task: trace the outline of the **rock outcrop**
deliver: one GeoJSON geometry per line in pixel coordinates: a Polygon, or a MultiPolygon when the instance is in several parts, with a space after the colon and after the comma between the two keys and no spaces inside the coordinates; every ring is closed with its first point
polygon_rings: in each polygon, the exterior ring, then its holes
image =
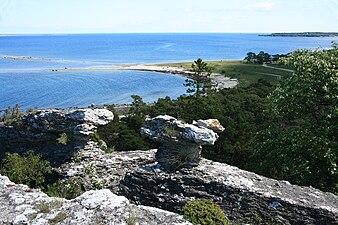
{"type": "Polygon", "coordinates": [[[77,151],[87,144],[91,134],[95,132],[98,125],[104,125],[110,122],[115,118],[111,111],[104,109],[89,109],[61,110],[37,110],[26,115],[22,118],[16,120],[10,124],[0,124],[0,158],[2,158],[5,152],[25,152],[32,150],[50,160],[55,165],[59,165],[68,160],[72,153],[77,151]]]}
{"type": "Polygon", "coordinates": [[[185,123],[170,116],[165,115],[154,117],[156,118],[147,119],[144,125],[141,129],[141,135],[146,136],[155,141],[161,142],[162,144],[159,148],[156,155],[156,159],[162,166],[168,169],[174,169],[186,166],[194,166],[198,164],[201,154],[202,145],[213,145],[218,138],[218,135],[213,131],[221,132],[225,129],[220,124],[218,120],[213,119],[195,122],[195,125],[185,123]]]}
{"type": "Polygon", "coordinates": [[[80,224],[84,225],[95,224],[104,224],[127,225],[131,224],[138,225],[156,225],[160,224],[167,225],[192,225],[182,218],[183,217],[174,213],[158,209],[151,207],[131,204],[127,198],[113,194],[111,191],[106,189],[89,191],[72,200],[50,197],[39,190],[31,189],[24,185],[16,184],[12,183],[7,177],[0,176],[0,224],[11,224],[16,225],[29,224],[36,225],[59,224],[80,224]]]}
{"type": "Polygon", "coordinates": [[[237,222],[259,224],[295,224],[299,225],[304,224],[338,224],[338,197],[330,193],[325,193],[310,187],[303,187],[292,185],[288,182],[271,179],[224,164],[202,159],[197,167],[187,168],[183,168],[178,171],[171,173],[161,169],[157,164],[141,167],[127,174],[120,184],[120,194],[138,204],[145,204],[180,213],[184,204],[188,201],[198,199],[211,199],[221,207],[229,219],[237,222]]]}
{"type": "Polygon", "coordinates": [[[172,172],[162,168],[155,158],[156,150],[144,151],[118,152],[105,154],[93,144],[77,153],[81,160],[76,159],[72,162],[65,164],[60,168],[67,177],[75,177],[84,179],[85,183],[89,185],[94,183],[101,182],[103,188],[108,188],[116,194],[124,196],[134,203],[155,207],[174,212],[181,213],[182,207],[187,201],[198,199],[210,199],[219,204],[230,220],[240,223],[264,224],[338,224],[338,197],[330,193],[325,193],[310,187],[303,187],[292,185],[286,181],[280,181],[271,179],[224,164],[202,159],[197,167],[185,168],[172,172]],[[87,175],[86,168],[91,168],[95,175],[87,175]]]}

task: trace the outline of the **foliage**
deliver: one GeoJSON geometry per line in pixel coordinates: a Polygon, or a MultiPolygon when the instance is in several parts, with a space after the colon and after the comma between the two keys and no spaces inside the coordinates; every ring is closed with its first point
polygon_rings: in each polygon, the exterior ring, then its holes
{"type": "Polygon", "coordinates": [[[6,109],[2,111],[2,113],[0,115],[0,122],[3,122],[10,123],[16,119],[21,118],[23,115],[21,111],[20,112],[20,107],[17,103],[14,107],[10,107],[10,106],[6,109]]]}
{"type": "Polygon", "coordinates": [[[262,64],[266,63],[270,63],[278,61],[278,60],[286,57],[289,55],[282,54],[270,55],[270,54],[263,51],[261,51],[257,54],[253,52],[248,52],[246,57],[244,59],[245,62],[248,63],[262,64]]]}
{"type": "Polygon", "coordinates": [[[135,116],[130,115],[122,120],[117,120],[110,123],[104,126],[98,128],[97,132],[100,138],[108,145],[108,149],[110,148],[119,151],[124,151],[148,149],[151,147],[139,134],[139,130],[143,124],[144,120],[139,117],[135,115],[135,116]]]}
{"type": "Polygon", "coordinates": [[[21,156],[16,153],[7,153],[3,160],[3,163],[0,169],[1,174],[9,177],[12,181],[16,183],[25,184],[33,188],[41,188],[45,180],[45,176],[51,173],[52,169],[49,162],[40,158],[40,156],[34,155],[33,152],[28,152],[27,156],[21,156]]]}
{"type": "Polygon", "coordinates": [[[142,98],[140,96],[136,95],[131,95],[131,97],[133,100],[131,104],[131,108],[130,109],[129,114],[136,115],[141,117],[144,116],[144,110],[147,106],[145,102],[143,102],[142,98]]]}
{"type": "Polygon", "coordinates": [[[77,178],[69,178],[71,179],[57,181],[54,183],[47,185],[46,192],[49,196],[63,198],[69,199],[73,199],[84,193],[83,182],[81,179],[77,178]]]}
{"type": "Polygon", "coordinates": [[[183,208],[184,219],[185,218],[186,219],[195,225],[195,224],[206,225],[226,225],[228,224],[228,220],[218,205],[214,203],[210,200],[194,200],[196,201],[191,201],[186,204],[183,208]]]}
{"type": "Polygon", "coordinates": [[[205,94],[211,87],[211,81],[210,79],[211,69],[206,62],[205,62],[200,58],[199,58],[191,65],[191,69],[194,73],[191,78],[193,79],[186,79],[185,84],[186,88],[188,86],[187,93],[191,93],[195,94],[196,99],[197,98],[201,95],[205,94]]]}
{"type": "Polygon", "coordinates": [[[69,141],[68,138],[68,137],[66,133],[61,133],[59,137],[59,138],[56,139],[58,143],[63,145],[67,145],[68,141],[69,141]]]}
{"type": "Polygon", "coordinates": [[[255,142],[256,150],[252,160],[251,168],[255,171],[268,176],[281,179],[286,179],[294,183],[302,185],[311,185],[326,191],[330,191],[338,193],[338,172],[337,168],[338,158],[338,144],[337,140],[338,126],[337,122],[338,110],[338,72],[337,68],[338,58],[338,49],[334,44],[331,50],[297,50],[290,57],[283,59],[283,63],[294,67],[295,71],[292,76],[286,77],[276,89],[269,97],[269,112],[273,119],[273,124],[265,130],[261,131],[257,136],[255,142]]]}

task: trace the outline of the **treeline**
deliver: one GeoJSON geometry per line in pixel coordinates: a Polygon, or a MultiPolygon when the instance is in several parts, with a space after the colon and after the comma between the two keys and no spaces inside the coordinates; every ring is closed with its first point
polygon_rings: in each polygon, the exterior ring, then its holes
{"type": "Polygon", "coordinates": [[[244,59],[245,62],[248,63],[255,63],[260,64],[277,62],[282,58],[286,58],[291,53],[285,54],[280,54],[270,55],[269,53],[262,51],[261,51],[257,54],[253,52],[248,52],[246,57],[244,59]]]}

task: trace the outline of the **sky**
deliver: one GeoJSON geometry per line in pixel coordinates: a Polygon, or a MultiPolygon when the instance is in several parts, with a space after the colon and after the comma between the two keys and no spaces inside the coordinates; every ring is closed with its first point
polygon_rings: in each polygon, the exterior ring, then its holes
{"type": "Polygon", "coordinates": [[[53,33],[166,33],[177,32],[192,33],[196,32],[241,33],[302,32],[310,31],[333,32],[338,32],[338,0],[165,0],[41,0],[0,0],[0,34],[33,34],[38,33],[42,34],[53,33]]]}

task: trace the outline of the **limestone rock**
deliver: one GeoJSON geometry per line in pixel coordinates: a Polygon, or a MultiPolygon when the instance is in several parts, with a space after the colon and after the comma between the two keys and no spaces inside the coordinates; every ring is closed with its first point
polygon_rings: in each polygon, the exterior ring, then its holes
{"type": "Polygon", "coordinates": [[[68,179],[72,178],[81,179],[84,186],[85,190],[90,190],[98,186],[102,188],[108,188],[115,193],[118,193],[118,187],[120,182],[128,171],[132,171],[141,166],[144,165],[155,162],[155,156],[156,150],[140,151],[116,152],[108,154],[102,151],[95,142],[88,142],[88,144],[78,151],[69,161],[64,163],[59,167],[55,169],[58,173],[63,175],[64,178],[68,179]]]}
{"type": "Polygon", "coordinates": [[[96,125],[105,125],[112,121],[114,118],[114,116],[112,112],[108,110],[104,109],[94,109],[88,108],[90,109],[78,109],[70,111],[66,116],[74,120],[79,120],[77,121],[85,122],[96,125]]]}
{"type": "Polygon", "coordinates": [[[38,190],[28,188],[27,186],[13,183],[6,177],[0,175],[0,224],[32,224],[36,225],[49,224],[82,224],[86,225],[93,224],[104,224],[127,225],[127,221],[133,220],[135,224],[154,225],[162,224],[165,225],[192,225],[183,219],[183,217],[174,213],[146,206],[137,206],[129,202],[129,200],[122,196],[118,196],[106,189],[89,191],[72,200],[50,197],[38,190]]]}
{"type": "Polygon", "coordinates": [[[150,138],[156,141],[165,142],[170,141],[174,141],[178,142],[181,141],[194,143],[202,145],[213,145],[219,136],[216,133],[209,129],[205,127],[200,127],[193,125],[185,123],[173,117],[166,115],[162,115],[149,119],[147,119],[144,125],[141,129],[141,134],[150,138]]]}
{"type": "Polygon", "coordinates": [[[199,127],[204,127],[212,130],[217,133],[220,133],[224,131],[225,129],[220,123],[217,119],[210,119],[206,120],[201,120],[193,121],[193,125],[195,125],[199,127]]]}
{"type": "MultiPolygon", "coordinates": [[[[157,161],[169,170],[173,170],[187,166],[193,166],[197,165],[200,159],[202,145],[213,145],[218,138],[218,135],[212,130],[204,126],[197,126],[185,123],[173,117],[166,115],[162,115],[151,119],[147,119],[144,125],[141,129],[140,134],[148,137],[153,140],[163,143],[159,148],[156,155],[157,161]]],[[[213,120],[215,125],[208,125],[217,130],[222,130],[223,127],[219,124],[218,120],[213,120]]]]}
{"type": "Polygon", "coordinates": [[[120,186],[120,194],[138,204],[143,204],[164,209],[175,212],[182,212],[182,207],[187,201],[199,199],[211,199],[220,206],[230,220],[235,221],[241,224],[247,223],[252,224],[281,224],[285,225],[294,224],[338,224],[338,197],[330,193],[325,193],[311,187],[301,187],[296,185],[292,185],[288,182],[271,179],[224,164],[202,159],[198,166],[191,168],[184,168],[175,172],[169,172],[155,164],[140,168],[126,175],[120,186]]]}
{"type": "Polygon", "coordinates": [[[17,152],[22,153],[31,150],[33,150],[37,153],[42,155],[51,162],[56,165],[61,164],[69,159],[70,156],[79,148],[85,146],[90,139],[90,135],[94,133],[99,125],[106,125],[114,119],[114,116],[112,112],[106,109],[90,109],[60,110],[53,109],[49,110],[37,110],[26,115],[22,118],[16,120],[10,124],[0,124],[0,160],[3,156],[4,152],[17,152]],[[62,134],[64,141],[58,141],[62,134]]]}

